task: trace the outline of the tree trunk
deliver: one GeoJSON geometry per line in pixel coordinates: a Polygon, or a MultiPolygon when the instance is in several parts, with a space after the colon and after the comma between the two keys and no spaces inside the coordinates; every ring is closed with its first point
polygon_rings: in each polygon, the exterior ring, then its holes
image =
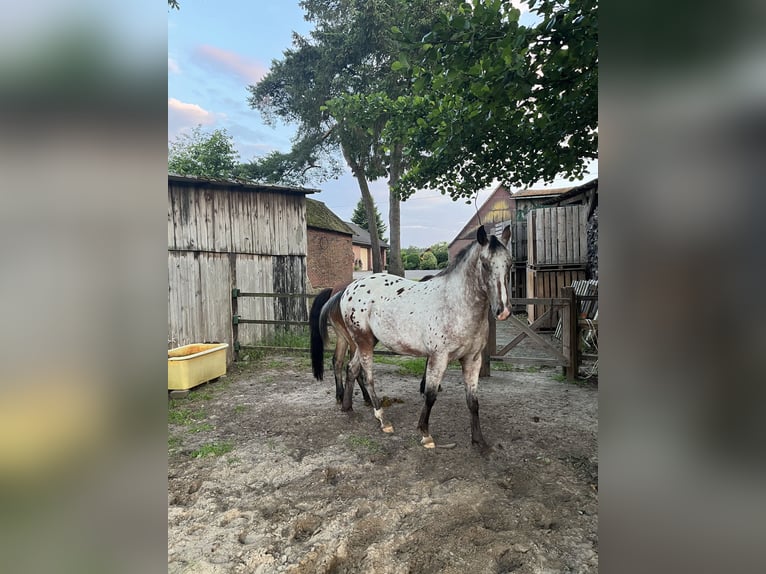
{"type": "Polygon", "coordinates": [[[355,161],[342,145],[344,156],[353,173],[358,183],[367,214],[368,224],[368,230],[370,235],[373,265],[373,272],[377,273],[383,270],[378,229],[375,214],[374,203],[365,174],[365,166],[355,161]]]}
{"type": "Polygon", "coordinates": [[[389,214],[390,246],[388,264],[388,272],[403,277],[405,275],[402,261],[401,252],[400,217],[400,203],[399,196],[395,189],[400,177],[402,169],[402,144],[395,144],[391,158],[389,184],[389,214]]]}
{"type": "Polygon", "coordinates": [[[373,264],[373,272],[377,273],[383,270],[381,253],[374,207],[374,202],[364,173],[355,172],[355,176],[358,182],[367,213],[368,223],[368,228],[370,235],[373,264]]]}

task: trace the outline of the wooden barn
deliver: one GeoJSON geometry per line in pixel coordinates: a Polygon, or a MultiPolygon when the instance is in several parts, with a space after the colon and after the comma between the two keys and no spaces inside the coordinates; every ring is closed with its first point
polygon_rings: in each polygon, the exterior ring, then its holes
{"type": "Polygon", "coordinates": [[[352,245],[353,231],[322,202],[306,198],[306,217],[308,238],[307,253],[307,259],[308,277],[311,289],[315,291],[349,282],[353,279],[353,270],[355,256],[352,245]]]}
{"type": "MultiPolygon", "coordinates": [[[[303,300],[277,297],[243,298],[233,303],[232,290],[274,294],[307,292],[307,268],[306,195],[319,190],[225,180],[212,180],[168,174],[168,345],[175,347],[191,343],[228,342],[227,358],[230,363],[233,357],[233,315],[235,310],[242,317],[270,320],[307,321],[307,306],[303,300]]],[[[237,337],[243,345],[254,344],[274,333],[274,324],[240,324],[237,337]]]]}

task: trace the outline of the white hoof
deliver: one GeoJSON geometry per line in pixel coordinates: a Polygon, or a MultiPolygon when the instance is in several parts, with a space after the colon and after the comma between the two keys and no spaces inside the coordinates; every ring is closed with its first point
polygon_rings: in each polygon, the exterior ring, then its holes
{"type": "Polygon", "coordinates": [[[394,431],[393,425],[389,423],[381,426],[383,432],[388,433],[393,433],[394,431]]]}
{"type": "Polygon", "coordinates": [[[431,448],[431,449],[436,447],[435,443],[432,437],[430,436],[426,436],[428,437],[423,437],[421,440],[421,444],[426,448],[431,448]]]}

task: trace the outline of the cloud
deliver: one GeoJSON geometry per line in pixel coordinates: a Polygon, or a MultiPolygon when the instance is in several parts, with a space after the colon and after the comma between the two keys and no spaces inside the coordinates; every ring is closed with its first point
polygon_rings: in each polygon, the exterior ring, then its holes
{"type": "Polygon", "coordinates": [[[178,64],[174,59],[170,58],[168,58],[168,71],[169,73],[180,74],[181,72],[180,68],[178,64]]]}
{"type": "Polygon", "coordinates": [[[195,50],[195,54],[200,64],[213,71],[231,75],[250,84],[254,84],[261,80],[269,70],[263,64],[255,60],[248,59],[236,53],[224,50],[208,44],[199,45],[195,50]]]}
{"type": "Polygon", "coordinates": [[[171,139],[179,134],[186,129],[191,128],[199,124],[206,125],[212,125],[216,123],[219,115],[209,111],[196,104],[183,102],[175,98],[168,98],[168,135],[171,139]]]}

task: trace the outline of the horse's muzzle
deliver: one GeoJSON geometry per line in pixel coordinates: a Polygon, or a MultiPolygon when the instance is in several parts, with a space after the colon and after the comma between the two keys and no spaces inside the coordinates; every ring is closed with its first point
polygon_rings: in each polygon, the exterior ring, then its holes
{"type": "Polygon", "coordinates": [[[504,307],[501,311],[497,313],[496,318],[501,321],[505,320],[509,317],[511,313],[508,307],[504,307]]]}

